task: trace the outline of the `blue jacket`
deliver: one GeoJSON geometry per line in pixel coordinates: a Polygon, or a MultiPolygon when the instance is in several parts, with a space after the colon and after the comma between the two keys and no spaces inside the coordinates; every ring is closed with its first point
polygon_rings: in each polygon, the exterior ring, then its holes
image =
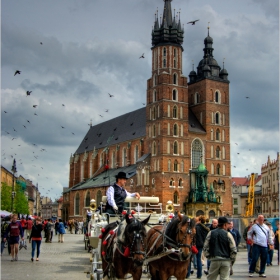
{"type": "Polygon", "coordinates": [[[65,234],[65,228],[63,223],[61,222],[59,222],[57,230],[59,234],[65,234]]]}

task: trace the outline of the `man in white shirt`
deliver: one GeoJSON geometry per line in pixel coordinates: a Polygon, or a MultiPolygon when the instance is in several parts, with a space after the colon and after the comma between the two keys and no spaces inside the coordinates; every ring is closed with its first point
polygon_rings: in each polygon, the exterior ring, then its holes
{"type": "Polygon", "coordinates": [[[259,215],[257,220],[258,222],[251,227],[247,234],[247,239],[251,240],[253,248],[252,249],[252,258],[249,269],[249,277],[253,277],[253,274],[255,270],[257,261],[260,256],[261,263],[259,272],[259,276],[263,278],[267,278],[266,277],[265,273],[264,275],[266,263],[268,250],[268,245],[273,245],[274,243],[270,231],[268,227],[264,222],[264,217],[263,215],[259,215]]]}
{"type": "Polygon", "coordinates": [[[116,176],[116,183],[114,183],[114,185],[109,187],[106,193],[107,197],[107,201],[105,209],[105,213],[106,212],[110,214],[114,214],[118,212],[120,213],[123,211],[124,203],[126,197],[135,197],[140,200],[140,196],[139,193],[131,193],[127,192],[124,188],[125,185],[127,180],[126,173],[124,172],[119,172],[116,176]]]}

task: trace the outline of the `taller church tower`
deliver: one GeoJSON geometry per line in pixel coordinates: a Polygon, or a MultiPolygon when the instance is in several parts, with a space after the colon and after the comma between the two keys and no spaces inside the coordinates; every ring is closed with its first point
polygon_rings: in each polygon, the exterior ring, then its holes
{"type": "Polygon", "coordinates": [[[186,197],[187,191],[187,181],[189,166],[188,141],[188,88],[187,79],[182,72],[182,57],[183,47],[182,47],[184,31],[181,26],[180,18],[176,19],[175,14],[172,17],[171,0],[165,0],[164,9],[162,18],[159,23],[158,15],[156,13],[154,27],[152,33],[152,76],[147,83],[147,105],[146,113],[147,117],[146,136],[146,153],[151,153],[151,161],[150,178],[154,187],[153,194],[159,197],[164,205],[170,200],[176,204],[180,204],[180,198],[186,197]]]}
{"type": "MultiPolygon", "coordinates": [[[[164,207],[170,199],[179,210],[184,209],[183,205],[189,201],[189,197],[192,188],[191,171],[198,169],[202,162],[208,172],[207,189],[215,191],[220,202],[219,213],[215,212],[213,216],[231,214],[232,204],[231,194],[230,151],[229,96],[229,82],[227,78],[228,74],[226,70],[221,68],[213,56],[213,39],[208,35],[204,41],[204,55],[197,68],[197,73],[193,69],[189,75],[189,84],[182,71],[182,60],[184,31],[181,25],[180,18],[176,18],[175,11],[172,16],[171,0],[165,0],[163,15],[159,21],[158,14],[155,15],[155,21],[152,33],[152,76],[147,82],[146,133],[145,154],[150,154],[149,184],[151,188],[148,194],[158,196],[164,207]]],[[[196,209],[189,215],[196,215],[198,210],[208,215],[209,208],[205,202],[205,207],[201,209],[196,209]]]]}

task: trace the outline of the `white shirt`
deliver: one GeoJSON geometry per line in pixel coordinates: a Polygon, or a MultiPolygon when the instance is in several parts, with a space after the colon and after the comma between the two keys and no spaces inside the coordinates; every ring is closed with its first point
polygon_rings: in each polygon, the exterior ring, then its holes
{"type": "MultiPolygon", "coordinates": [[[[114,198],[114,190],[113,186],[110,186],[107,191],[106,193],[108,204],[113,207],[117,205],[116,204],[114,198]]],[[[136,193],[130,193],[128,192],[124,189],[126,193],[127,196],[130,197],[135,197],[136,193]]],[[[117,183],[116,185],[118,186],[117,183]]]]}
{"type": "Polygon", "coordinates": [[[266,224],[258,225],[259,224],[254,224],[248,232],[247,235],[248,239],[252,240],[255,242],[253,243],[263,247],[267,247],[267,244],[274,244],[272,236],[270,232],[270,230],[266,224]]]}

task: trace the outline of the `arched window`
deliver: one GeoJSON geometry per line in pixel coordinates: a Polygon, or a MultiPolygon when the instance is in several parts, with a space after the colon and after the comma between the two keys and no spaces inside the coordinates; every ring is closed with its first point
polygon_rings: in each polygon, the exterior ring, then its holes
{"type": "Polygon", "coordinates": [[[220,123],[220,114],[217,112],[215,115],[215,123],[218,124],[220,123]]]}
{"type": "Polygon", "coordinates": [[[163,67],[166,67],[166,59],[163,59],[163,67]]]}
{"type": "Polygon", "coordinates": [[[173,75],[173,84],[175,84],[176,86],[177,82],[177,74],[175,72],[173,75]]]}
{"type": "Polygon", "coordinates": [[[173,118],[178,118],[178,113],[177,106],[174,106],[173,109],[173,118]]]}
{"type": "Polygon", "coordinates": [[[102,201],[102,192],[99,190],[98,189],[96,196],[96,202],[97,206],[99,206],[101,201],[102,201]]]}
{"type": "Polygon", "coordinates": [[[177,91],[174,89],[172,93],[172,100],[176,101],[177,99],[177,91]]]}
{"type": "Polygon", "coordinates": [[[195,99],[194,103],[197,104],[200,102],[200,97],[199,93],[195,93],[194,97],[195,99]]]}
{"type": "Polygon", "coordinates": [[[86,193],[85,206],[86,207],[90,206],[90,199],[91,201],[90,196],[90,192],[89,191],[86,193]]]}
{"type": "Polygon", "coordinates": [[[156,102],[157,100],[157,92],[155,90],[153,93],[153,102],[156,102]]]}
{"type": "Polygon", "coordinates": [[[201,216],[201,215],[204,216],[205,215],[203,211],[202,210],[198,210],[196,213],[196,217],[201,216]]]}
{"type": "Polygon", "coordinates": [[[176,124],[174,124],[173,129],[173,134],[174,136],[178,136],[178,125],[176,124]]]}
{"type": "Polygon", "coordinates": [[[157,119],[156,118],[156,107],[154,105],[153,109],[153,113],[152,111],[153,116],[153,120],[157,119]]]}
{"type": "Polygon", "coordinates": [[[79,215],[80,203],[80,197],[78,192],[75,197],[75,215],[79,215]]]}
{"type": "Polygon", "coordinates": [[[169,186],[174,186],[174,179],[172,177],[169,182],[169,186]]]}
{"type": "Polygon", "coordinates": [[[183,186],[183,181],[181,177],[179,180],[178,186],[181,187],[183,186]]]}
{"type": "Polygon", "coordinates": [[[220,131],[218,128],[216,131],[216,140],[219,141],[220,141],[220,131]]]}
{"type": "Polygon", "coordinates": [[[173,147],[173,154],[178,154],[178,145],[177,141],[175,141],[173,147]]]}
{"type": "Polygon", "coordinates": [[[176,159],[174,162],[174,171],[178,171],[178,161],[176,159]]]}
{"type": "Polygon", "coordinates": [[[219,103],[219,93],[217,90],[215,93],[215,102],[218,103],[219,103]]]}
{"type": "Polygon", "coordinates": [[[171,160],[168,160],[168,171],[171,171],[171,160]]]}
{"type": "Polygon", "coordinates": [[[220,164],[217,164],[216,169],[216,174],[220,175],[220,164]]]}
{"type": "Polygon", "coordinates": [[[153,149],[152,154],[155,155],[156,155],[156,142],[154,140],[153,145],[153,149]]]}
{"type": "Polygon", "coordinates": [[[209,218],[215,218],[216,216],[215,211],[211,210],[209,212],[209,218]]]}
{"type": "Polygon", "coordinates": [[[197,139],[195,139],[192,144],[192,168],[197,168],[199,165],[201,161],[203,149],[202,151],[202,143],[197,139]]]}
{"type": "Polygon", "coordinates": [[[220,148],[219,145],[216,149],[216,158],[220,158],[220,148]]]}
{"type": "Polygon", "coordinates": [[[154,123],[153,128],[153,137],[157,136],[156,135],[156,125],[154,123]]]}
{"type": "Polygon", "coordinates": [[[135,147],[135,155],[134,153],[135,162],[136,164],[137,159],[138,161],[139,155],[139,149],[137,144],[135,147]]]}
{"type": "Polygon", "coordinates": [[[166,57],[166,48],[164,46],[163,51],[163,56],[166,57]]]}
{"type": "Polygon", "coordinates": [[[127,160],[126,148],[124,148],[123,151],[123,166],[126,166],[127,160]]]}
{"type": "Polygon", "coordinates": [[[176,68],[177,66],[176,59],[174,57],[173,63],[173,67],[176,68]]]}
{"type": "Polygon", "coordinates": [[[178,204],[178,192],[176,192],[178,191],[174,192],[173,197],[173,202],[174,204],[178,204]]]}
{"type": "Polygon", "coordinates": [[[176,49],[174,47],[174,56],[176,59],[176,49]]]}

